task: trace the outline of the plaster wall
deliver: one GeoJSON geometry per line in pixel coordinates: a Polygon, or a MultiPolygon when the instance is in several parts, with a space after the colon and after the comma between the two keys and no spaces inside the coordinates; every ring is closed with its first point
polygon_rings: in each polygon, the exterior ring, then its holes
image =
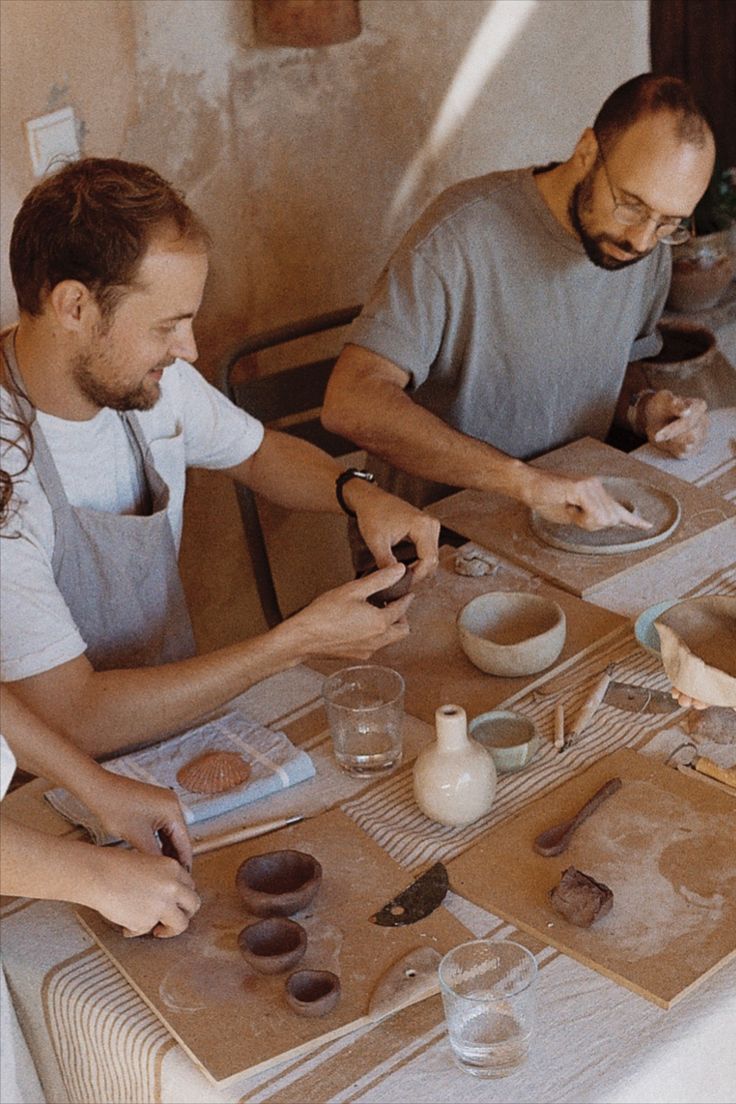
{"type": "MultiPolygon", "coordinates": [[[[254,46],[250,0],[2,0],[2,249],[4,264],[14,211],[33,181],[22,122],[69,103],[77,110],[84,153],[145,160],[183,188],[214,234],[212,275],[200,321],[205,371],[236,334],[363,298],[402,231],[436,192],[461,177],[566,155],[603,98],[618,82],[648,67],[647,0],[361,0],[362,35],[350,42],[314,50],[254,46]],[[465,89],[452,84],[475,42],[465,89]]],[[[3,268],[2,322],[13,318],[14,297],[3,268]]]]}
{"type": "MultiPolygon", "coordinates": [[[[5,264],[12,221],[23,195],[34,184],[22,121],[70,103],[77,110],[83,153],[146,161],[179,186],[209,225],[214,241],[211,274],[198,325],[201,369],[208,375],[227,347],[245,333],[363,299],[400,235],[434,194],[457,179],[497,169],[565,157],[605,96],[621,81],[648,68],[648,0],[361,0],[362,34],[350,42],[312,50],[256,46],[250,0],[0,0],[2,41],[0,227],[3,260],[0,311],[3,325],[14,318],[15,300],[5,264]]],[[[235,638],[258,623],[240,614],[243,585],[251,587],[229,488],[216,475],[198,472],[192,482],[184,556],[200,614],[196,629],[205,647],[235,638]],[[223,534],[224,547],[214,552],[209,535],[223,534]]],[[[335,570],[331,552],[305,573],[304,601],[327,585],[335,570]]],[[[338,576],[347,569],[338,554],[338,576]]]]}

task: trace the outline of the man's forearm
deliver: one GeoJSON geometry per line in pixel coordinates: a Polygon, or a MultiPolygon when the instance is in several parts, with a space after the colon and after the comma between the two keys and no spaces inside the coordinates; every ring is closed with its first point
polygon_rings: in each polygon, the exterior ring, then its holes
{"type": "Polygon", "coordinates": [[[13,690],[22,701],[47,724],[56,728],[90,755],[101,756],[163,738],[189,725],[261,680],[302,661],[307,653],[290,621],[265,634],[209,654],[156,667],[95,672],[85,657],[12,685],[13,690]]]}
{"type": "Polygon", "coordinates": [[[331,378],[323,411],[323,422],[330,431],[342,433],[361,447],[412,475],[463,488],[498,491],[525,502],[529,469],[524,463],[449,426],[437,416],[421,407],[408,396],[396,380],[372,370],[374,363],[389,364],[365,350],[349,347],[342,355],[331,378]]]}

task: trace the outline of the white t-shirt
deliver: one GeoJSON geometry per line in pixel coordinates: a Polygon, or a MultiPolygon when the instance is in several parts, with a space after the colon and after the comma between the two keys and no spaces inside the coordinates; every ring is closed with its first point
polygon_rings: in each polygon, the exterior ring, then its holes
{"type": "MultiPolygon", "coordinates": [[[[32,467],[16,481],[14,503],[15,509],[0,541],[0,681],[14,681],[47,671],[84,653],[86,645],[55,582],[52,569],[54,534],[51,508],[32,467]]],[[[197,467],[218,470],[235,466],[254,454],[262,443],[264,428],[259,421],[233,405],[189,364],[179,360],[165,370],[161,383],[161,398],[151,410],[137,414],[156,468],[170,490],[168,513],[177,552],[181,538],[187,467],[197,467]]],[[[57,468],[70,504],[117,514],[134,512],[141,495],[136,458],[122,419],[117,412],[106,407],[88,421],[69,421],[39,412],[37,416],[57,468]]],[[[23,465],[18,448],[3,448],[2,467],[14,471],[23,465]]],[[[10,410],[8,394],[2,392],[2,412],[10,410]]],[[[13,440],[18,434],[12,426],[2,432],[13,440]]]]}

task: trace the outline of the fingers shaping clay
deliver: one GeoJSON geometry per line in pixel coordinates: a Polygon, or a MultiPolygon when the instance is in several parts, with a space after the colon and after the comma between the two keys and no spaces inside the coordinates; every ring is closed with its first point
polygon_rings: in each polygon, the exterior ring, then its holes
{"type": "Polygon", "coordinates": [[[628,526],[615,526],[593,531],[585,530],[573,524],[559,524],[548,521],[533,511],[530,520],[532,531],[546,544],[569,552],[591,555],[611,555],[643,550],[664,540],[673,533],[679,523],[681,513],[679,501],[663,488],[638,480],[622,477],[602,477],[601,482],[610,496],[651,524],[652,528],[645,531],[628,526]]]}
{"type": "Polygon", "coordinates": [[[667,610],[654,623],[659,635],[662,660],[665,671],[673,686],[690,697],[712,706],[736,707],[736,597],[714,595],[681,602],[667,610]]]}
{"type": "Polygon", "coordinates": [[[581,927],[590,927],[593,922],[610,911],[613,904],[613,894],[610,888],[571,866],[564,871],[559,884],[550,891],[550,898],[553,909],[571,923],[581,927]]]}

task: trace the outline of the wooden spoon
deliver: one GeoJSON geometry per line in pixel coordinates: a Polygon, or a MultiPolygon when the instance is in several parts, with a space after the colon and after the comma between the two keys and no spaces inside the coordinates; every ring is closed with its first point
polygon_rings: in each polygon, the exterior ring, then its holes
{"type": "Polygon", "coordinates": [[[549,828],[538,835],[534,841],[533,848],[538,854],[547,857],[558,855],[566,849],[575,830],[609,797],[620,789],[622,785],[621,779],[617,777],[607,781],[579,811],[573,818],[559,825],[549,828]]]}

